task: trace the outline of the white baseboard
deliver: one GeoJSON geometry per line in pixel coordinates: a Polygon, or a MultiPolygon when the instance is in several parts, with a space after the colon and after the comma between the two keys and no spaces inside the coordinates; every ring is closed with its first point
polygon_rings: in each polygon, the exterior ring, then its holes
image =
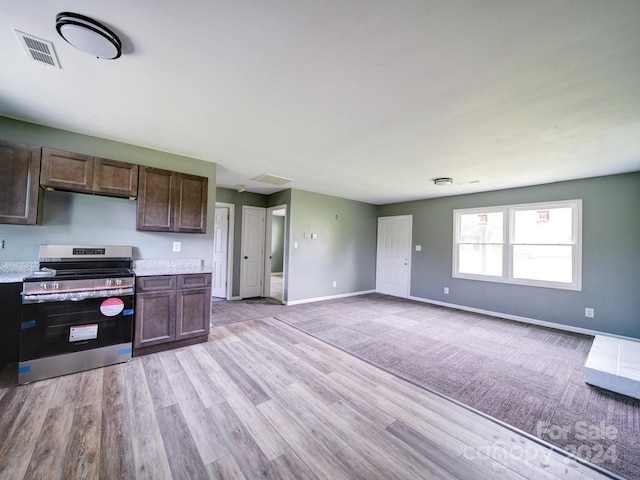
{"type": "Polygon", "coordinates": [[[289,306],[322,301],[349,297],[367,294],[375,293],[375,290],[368,290],[366,291],[354,292],[350,293],[334,295],[330,296],[305,299],[290,301],[286,302],[285,305],[289,306]]]}
{"type": "Polygon", "coordinates": [[[421,297],[409,296],[410,300],[442,306],[456,309],[466,311],[483,314],[505,319],[566,331],[594,336],[598,335],[602,335],[621,339],[638,341],[638,339],[630,337],[594,330],[546,321],[525,317],[508,314],[465,306],[456,304],[427,299],[421,297]]]}

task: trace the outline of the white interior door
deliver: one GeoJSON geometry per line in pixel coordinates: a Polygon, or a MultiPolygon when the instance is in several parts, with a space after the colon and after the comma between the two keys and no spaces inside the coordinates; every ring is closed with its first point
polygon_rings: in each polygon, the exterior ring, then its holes
{"type": "Polygon", "coordinates": [[[242,240],[241,265],[241,281],[240,296],[243,298],[258,297],[263,295],[264,250],[265,238],[265,226],[266,208],[243,206],[242,240]]]}
{"type": "Polygon", "coordinates": [[[212,280],[212,297],[227,298],[228,261],[229,217],[229,207],[215,207],[214,237],[213,273],[212,280]]]}
{"type": "Polygon", "coordinates": [[[409,294],[411,266],[411,253],[412,215],[406,216],[382,217],[378,218],[378,235],[376,281],[376,292],[404,298],[408,298],[409,294]]]}

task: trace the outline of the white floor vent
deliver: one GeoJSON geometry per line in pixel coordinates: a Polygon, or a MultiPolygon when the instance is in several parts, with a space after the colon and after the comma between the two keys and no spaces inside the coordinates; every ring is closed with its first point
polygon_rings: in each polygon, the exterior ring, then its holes
{"type": "Polygon", "coordinates": [[[23,47],[26,53],[28,58],[36,62],[59,68],[61,68],[56,55],[53,43],[33,36],[18,30],[14,30],[20,43],[23,47]]]}
{"type": "Polygon", "coordinates": [[[252,180],[273,185],[279,186],[293,181],[293,179],[268,174],[264,174],[259,176],[252,179],[252,180]]]}

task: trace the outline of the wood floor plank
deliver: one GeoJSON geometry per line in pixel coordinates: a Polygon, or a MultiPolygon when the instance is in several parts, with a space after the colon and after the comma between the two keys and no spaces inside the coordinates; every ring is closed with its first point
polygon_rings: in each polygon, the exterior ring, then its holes
{"type": "Polygon", "coordinates": [[[260,387],[264,391],[271,397],[277,389],[285,387],[293,382],[277,366],[265,363],[265,359],[258,355],[250,348],[241,341],[223,344],[217,346],[229,355],[260,387]]]}
{"type": "Polygon", "coordinates": [[[156,409],[165,408],[178,402],[173,393],[169,379],[157,354],[151,354],[141,357],[141,358],[153,403],[156,409]]]}
{"type": "Polygon", "coordinates": [[[181,364],[202,402],[205,408],[207,408],[215,404],[222,403],[224,399],[206,372],[190,350],[186,349],[181,351],[176,352],[176,357],[181,364]]]}
{"type": "Polygon", "coordinates": [[[3,431],[2,447],[0,449],[0,472],[8,470],[13,472],[18,479],[23,477],[27,469],[33,452],[35,448],[35,443],[39,435],[52,399],[53,389],[50,385],[40,386],[36,384],[19,387],[26,393],[25,397],[16,396],[23,399],[10,427],[3,431]]]}
{"type": "Polygon", "coordinates": [[[101,429],[100,454],[100,466],[99,475],[101,480],[135,478],[136,473],[128,408],[126,403],[110,403],[103,406],[101,429]]]}
{"type": "MultiPolygon", "coordinates": [[[[220,391],[227,402],[238,416],[239,419],[252,436],[267,458],[267,459],[272,460],[278,457],[288,450],[288,446],[286,442],[276,430],[269,424],[256,407],[249,399],[246,395],[246,390],[243,390],[242,386],[247,384],[244,378],[238,383],[231,378],[223,368],[210,371],[210,375],[215,384],[219,387],[220,391]]],[[[215,362],[214,358],[210,359],[215,362]]]]}
{"type": "Polygon", "coordinates": [[[97,404],[101,404],[103,395],[103,380],[104,368],[97,368],[82,372],[81,375],[80,387],[76,401],[76,406],[84,406],[97,404]]]}
{"type": "Polygon", "coordinates": [[[176,352],[180,350],[170,350],[166,351],[160,352],[157,355],[160,360],[162,364],[166,374],[169,376],[182,373],[184,375],[184,370],[181,364],[176,357],[176,352]]]}
{"type": "Polygon", "coordinates": [[[330,478],[333,480],[346,480],[351,478],[331,454],[327,453],[325,449],[321,447],[309,433],[306,429],[301,429],[298,422],[295,421],[295,417],[286,409],[278,405],[274,400],[270,400],[259,405],[258,408],[274,427],[280,431],[293,450],[313,472],[318,472],[325,478],[330,478]]]}
{"type": "Polygon", "coordinates": [[[121,363],[119,364],[111,365],[104,368],[103,379],[103,403],[104,407],[126,404],[126,386],[124,374],[125,365],[121,363]]]}
{"type": "Polygon", "coordinates": [[[167,457],[154,408],[151,394],[149,390],[141,361],[137,358],[126,364],[125,375],[127,386],[127,405],[131,430],[132,448],[137,479],[147,479],[152,480],[172,478],[167,457]]]}
{"type": "Polygon", "coordinates": [[[243,480],[247,478],[242,472],[236,461],[232,454],[228,454],[220,459],[206,466],[209,477],[212,480],[243,480]]]}
{"type": "Polygon", "coordinates": [[[281,408],[289,410],[293,415],[300,428],[306,430],[322,448],[323,447],[329,454],[334,455],[341,450],[348,446],[348,442],[333,428],[328,419],[324,417],[320,419],[316,414],[317,412],[314,407],[310,407],[306,401],[306,397],[299,395],[300,389],[295,389],[296,384],[293,384],[287,388],[282,390],[274,400],[281,408]]]}
{"type": "Polygon", "coordinates": [[[100,449],[102,409],[100,404],[92,404],[76,407],[69,442],[67,446],[63,469],[62,478],[77,479],[83,478],[92,479],[99,477],[100,461],[100,449]]]}
{"type": "Polygon", "coordinates": [[[67,404],[49,409],[29,463],[27,471],[24,477],[25,480],[39,480],[45,478],[62,478],[65,457],[75,413],[75,406],[67,404]]]}
{"type": "Polygon", "coordinates": [[[200,457],[197,452],[196,446],[187,426],[179,406],[174,404],[165,408],[161,408],[156,411],[161,432],[163,439],[173,478],[182,479],[205,479],[208,475],[204,465],[200,457]]]}
{"type": "Polygon", "coordinates": [[[204,465],[206,465],[219,459],[229,454],[229,450],[222,437],[215,423],[199,397],[193,385],[185,374],[177,374],[170,377],[171,387],[182,411],[187,425],[195,442],[196,447],[204,465]]]}
{"type": "Polygon", "coordinates": [[[248,477],[277,478],[269,461],[263,453],[230,406],[225,402],[214,405],[208,409],[212,417],[226,444],[233,453],[235,459],[243,473],[248,477]]]}
{"type": "Polygon", "coordinates": [[[244,395],[255,405],[268,400],[271,398],[250,375],[249,375],[225,352],[217,348],[208,348],[208,353],[241,390],[244,395]]]}
{"type": "Polygon", "coordinates": [[[272,464],[279,477],[284,480],[314,480],[318,478],[300,458],[293,450],[288,450],[272,461],[272,464]]]}
{"type": "Polygon", "coordinates": [[[344,419],[351,424],[355,433],[376,444],[389,455],[392,455],[405,465],[407,470],[426,478],[437,478],[443,480],[455,480],[454,476],[429,457],[424,456],[391,434],[386,429],[373,422],[358,409],[354,409],[345,399],[328,406],[344,419]]]}
{"type": "Polygon", "coordinates": [[[75,405],[77,397],[79,393],[79,387],[82,377],[82,373],[74,373],[76,374],[65,375],[57,378],[55,393],[51,403],[51,408],[69,404],[75,405]]]}
{"type": "Polygon", "coordinates": [[[337,400],[337,396],[331,391],[331,385],[325,385],[325,377],[318,372],[310,365],[305,363],[300,357],[293,354],[288,351],[256,331],[245,331],[240,334],[240,338],[244,339],[247,344],[251,346],[259,346],[262,348],[267,345],[269,347],[263,350],[266,359],[270,365],[278,365],[281,371],[285,372],[287,376],[294,379],[298,382],[306,385],[313,390],[316,396],[324,399],[325,403],[330,404],[337,400]]]}

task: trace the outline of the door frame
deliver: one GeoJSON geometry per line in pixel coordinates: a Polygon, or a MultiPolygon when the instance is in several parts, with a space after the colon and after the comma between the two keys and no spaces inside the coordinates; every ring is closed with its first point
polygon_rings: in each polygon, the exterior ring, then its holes
{"type": "Polygon", "coordinates": [[[226,295],[225,296],[226,300],[232,300],[233,272],[234,231],[235,205],[231,203],[215,202],[215,208],[228,208],[229,210],[228,228],[227,251],[226,295]]]}
{"type": "Polygon", "coordinates": [[[405,295],[397,298],[409,298],[411,290],[412,251],[413,239],[413,215],[393,215],[391,216],[386,216],[378,217],[376,260],[376,292],[378,292],[379,288],[381,269],[379,264],[380,250],[382,246],[380,240],[380,229],[381,221],[385,219],[406,219],[410,220],[409,228],[407,257],[406,288],[405,295]]]}
{"type": "Polygon", "coordinates": [[[283,292],[281,301],[285,305],[286,291],[286,282],[288,259],[288,230],[287,225],[288,209],[286,204],[276,206],[267,208],[265,224],[265,261],[264,270],[263,293],[264,297],[270,297],[271,267],[271,254],[266,252],[271,252],[272,244],[272,235],[273,213],[276,210],[285,210],[285,216],[283,248],[283,292]]]}

